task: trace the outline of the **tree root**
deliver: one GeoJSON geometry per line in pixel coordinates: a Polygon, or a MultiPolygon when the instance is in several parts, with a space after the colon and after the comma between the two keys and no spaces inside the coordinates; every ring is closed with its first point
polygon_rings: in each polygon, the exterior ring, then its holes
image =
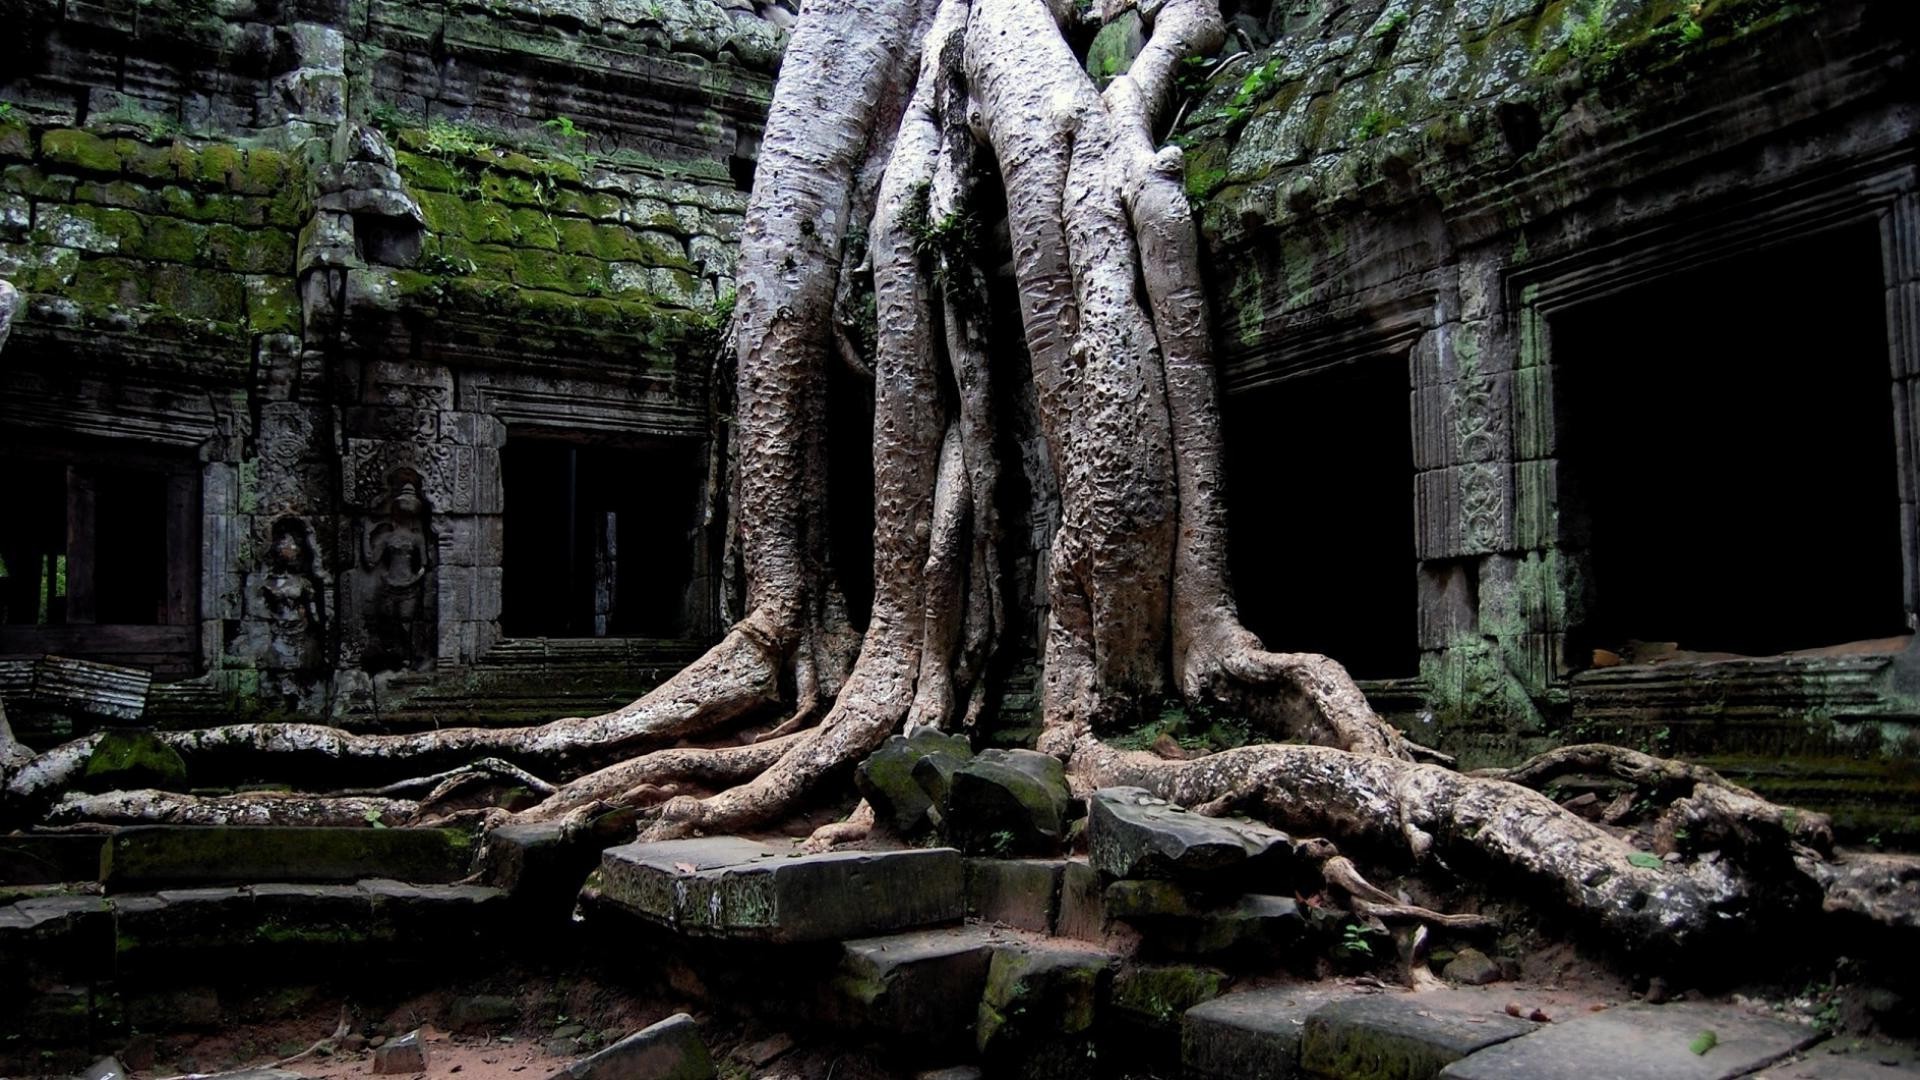
{"type": "Polygon", "coordinates": [[[278,792],[252,792],[221,796],[202,796],[149,789],[90,794],[68,793],[46,814],[48,824],[97,823],[124,825],[147,824],[199,825],[303,825],[363,827],[376,820],[396,824],[412,822],[421,804],[411,800],[374,796],[336,796],[278,792]]]}

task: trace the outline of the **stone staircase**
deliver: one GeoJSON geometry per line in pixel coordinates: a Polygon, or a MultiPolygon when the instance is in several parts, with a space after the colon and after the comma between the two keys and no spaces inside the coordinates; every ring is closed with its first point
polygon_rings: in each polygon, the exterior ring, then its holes
{"type": "Polygon", "coordinates": [[[271,981],[297,971],[315,982],[348,971],[360,976],[412,965],[455,966],[493,954],[512,918],[511,901],[498,887],[459,883],[470,871],[474,841],[465,831],[425,829],[142,826],[87,833],[29,833],[0,837],[0,1041],[29,1040],[54,1065],[84,1064],[95,1050],[110,1048],[133,1028],[164,1029],[186,1000],[210,1001],[222,984],[271,981]]]}
{"type": "MultiPolygon", "coordinates": [[[[563,968],[617,972],[630,987],[660,986],[709,1013],[869,1051],[900,1076],[1052,1078],[1301,1077],[1323,1080],[1511,1080],[1776,1077],[1885,1080],[1919,1073],[1846,1056],[1796,1058],[1820,1038],[1817,1030],[1724,1003],[1616,1006],[1575,993],[1503,986],[1405,993],[1365,980],[1305,981],[1352,932],[1295,899],[1305,871],[1287,835],[1249,821],[1200,817],[1137,789],[1108,789],[1037,812],[1060,832],[990,843],[1052,850],[974,851],[939,843],[941,836],[1014,837],[994,807],[1033,806],[1054,775],[1035,762],[999,754],[966,775],[921,767],[918,782],[946,794],[901,816],[942,825],[912,843],[805,854],[796,840],[723,837],[612,845],[545,825],[508,825],[488,837],[487,885],[465,884],[475,845],[460,831],[395,829],[145,828],[0,837],[0,1035],[30,1040],[68,1069],[136,1027],[147,1030],[193,1010],[224,980],[381,979],[403,972],[457,981],[460,968],[539,958],[563,968]]],[[[678,1040],[697,1039],[682,1016],[667,1025],[678,1040]]],[[[951,749],[925,739],[917,754],[951,749]]],[[[578,1076],[603,1075],[583,1060],[578,1076]]]]}

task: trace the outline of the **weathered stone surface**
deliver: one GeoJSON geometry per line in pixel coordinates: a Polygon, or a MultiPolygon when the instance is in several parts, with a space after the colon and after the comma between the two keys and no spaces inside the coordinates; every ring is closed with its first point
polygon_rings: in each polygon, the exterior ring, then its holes
{"type": "Polygon", "coordinates": [[[1498,982],[1501,976],[1499,965],[1479,949],[1468,947],[1459,950],[1453,958],[1446,963],[1441,973],[1444,978],[1455,983],[1478,986],[1498,982]]]}
{"type": "Polygon", "coordinates": [[[1659,1006],[1626,1006],[1541,1027],[1525,1038],[1484,1049],[1449,1065],[1440,1075],[1448,1080],[1590,1080],[1601,1062],[1609,1080],[1725,1080],[1744,1075],[1815,1042],[1819,1034],[1807,1027],[1755,1015],[1733,1006],[1698,1003],[1677,1003],[1659,1006]],[[1694,1042],[1705,1032],[1713,1032],[1713,1046],[1704,1053],[1693,1053],[1694,1042]]]}
{"type": "Polygon", "coordinates": [[[127,1069],[118,1059],[110,1056],[98,1060],[80,1074],[80,1080],[125,1080],[127,1069]]]}
{"type": "Polygon", "coordinates": [[[1298,903],[1290,897],[1250,894],[1223,905],[1179,917],[1131,919],[1147,935],[1146,951],[1161,955],[1211,957],[1234,966],[1269,966],[1286,960],[1307,938],[1307,923],[1298,903]]]}
{"type": "Polygon", "coordinates": [[[98,879],[105,840],[101,835],[46,834],[23,833],[18,835],[0,836],[0,885],[46,884],[98,879]]]}
{"type": "Polygon", "coordinates": [[[1061,1066],[1078,1064],[1083,1070],[1098,1011],[1108,994],[1115,958],[1106,952],[1078,947],[1017,945],[996,950],[989,969],[987,985],[979,1006],[975,1041],[989,1071],[996,1075],[1050,1076],[1079,1074],[1061,1066]]]}
{"type": "Polygon", "coordinates": [[[940,824],[945,812],[948,779],[955,768],[973,756],[966,738],[925,729],[910,736],[893,735],[856,768],[856,785],[875,810],[877,819],[902,836],[914,836],[940,824]]]}
{"type": "Polygon", "coordinates": [[[259,881],[294,882],[349,882],[376,877],[431,883],[454,881],[467,875],[472,845],[470,836],[462,830],[397,828],[377,829],[239,826],[154,826],[123,829],[112,838],[102,864],[102,882],[113,892],[167,885],[259,881]]]}
{"type": "Polygon", "coordinates": [[[1100,876],[1086,861],[1071,858],[1062,868],[1059,904],[1053,933],[1059,937],[1098,942],[1105,937],[1107,918],[1104,911],[1100,876]]]}
{"type": "Polygon", "coordinates": [[[1089,845],[1091,864],[1108,878],[1167,878],[1215,888],[1231,883],[1273,888],[1286,884],[1293,861],[1291,840],[1285,833],[1247,821],[1199,816],[1139,788],[1109,788],[1096,791],[1089,800],[1089,845]]]}
{"type": "Polygon", "coordinates": [[[414,1030],[387,1041],[374,1050],[371,1070],[376,1074],[417,1073],[425,1072],[429,1061],[427,1046],[419,1030],[414,1030]]]}
{"type": "Polygon", "coordinates": [[[1115,881],[1107,886],[1102,897],[1107,915],[1112,918],[1131,919],[1160,916],[1183,916],[1195,914],[1198,909],[1185,888],[1173,881],[1132,879],[1115,881]]]}
{"type": "Polygon", "coordinates": [[[102,736],[87,764],[79,786],[91,791],[132,790],[147,788],[178,789],[188,782],[187,768],[180,754],[149,733],[136,731],[112,731],[102,736]]]}
{"type": "Polygon", "coordinates": [[[55,896],[31,898],[0,907],[0,970],[45,970],[77,978],[111,970],[115,945],[115,918],[109,903],[98,896],[55,896]]]}
{"type": "Polygon", "coordinates": [[[1142,1023],[1157,1028],[1177,1025],[1188,1010],[1220,995],[1229,982],[1228,976],[1218,970],[1187,964],[1133,964],[1122,967],[1114,977],[1111,999],[1112,1010],[1121,1015],[1123,1023],[1142,1023]]]}
{"type": "Polygon", "coordinates": [[[1050,932],[1054,926],[1066,860],[968,858],[966,862],[967,915],[972,918],[1042,933],[1050,932]]]}
{"type": "Polygon", "coordinates": [[[859,939],[845,943],[842,964],[833,984],[853,1021],[892,1038],[970,1044],[997,935],[978,926],[859,939]]]}
{"type": "Polygon", "coordinates": [[[1000,855],[1044,854],[1058,849],[1066,834],[1069,793],[1061,760],[1053,756],[1029,750],[989,749],[953,770],[945,830],[949,841],[966,851],[1000,855]]]}
{"type": "Polygon", "coordinates": [[[949,848],[884,851],[846,851],[801,855],[742,838],[722,837],[624,845],[604,852],[599,876],[602,895],[625,909],[685,933],[781,942],[817,941],[876,934],[955,921],[964,915],[963,867],[959,852],[949,848]]]}
{"type": "Polygon", "coordinates": [[[1333,1001],[1308,1015],[1300,1043],[1300,1065],[1310,1073],[1334,1076],[1368,1077],[1372,1080],[1430,1080],[1450,1063],[1497,1043],[1533,1033],[1537,1026],[1529,1021],[1508,1016],[1488,999],[1484,1008],[1470,1009],[1442,1005],[1428,995],[1384,994],[1333,1001]]]}
{"type": "Polygon", "coordinates": [[[1307,1016],[1330,1000],[1330,993],[1310,987],[1281,987],[1228,994],[1187,1010],[1182,1020],[1182,1063],[1186,1075],[1201,1080],[1238,1080],[1244,1076],[1286,1080],[1299,1076],[1299,1044],[1307,1016]]]}
{"type": "Polygon", "coordinates": [[[549,1080],[705,1080],[716,1075],[710,1055],[696,1023],[690,1015],[680,1012],[632,1034],[554,1074],[549,1080]]]}

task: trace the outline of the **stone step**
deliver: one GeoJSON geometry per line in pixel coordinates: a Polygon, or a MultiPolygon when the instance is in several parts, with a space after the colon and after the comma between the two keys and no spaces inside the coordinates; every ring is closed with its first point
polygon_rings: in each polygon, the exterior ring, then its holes
{"type": "Polygon", "coordinates": [[[1609,1080],[1725,1080],[1748,1075],[1814,1043],[1822,1036],[1812,1028],[1750,1013],[1733,1005],[1687,1002],[1656,1006],[1631,1005],[1544,1026],[1527,1036],[1480,1051],[1452,1063],[1438,1074],[1444,1080],[1585,1080],[1596,1075],[1596,1064],[1603,1062],[1609,1080]]]}
{"type": "Polygon", "coordinates": [[[109,892],[148,890],[160,887],[281,882],[341,883],[378,878],[427,883],[454,882],[468,875],[474,845],[470,834],[459,829],[248,826],[161,826],[128,827],[113,833],[102,858],[99,879],[109,892]]]}
{"type": "Polygon", "coordinates": [[[33,885],[97,880],[107,835],[103,833],[22,833],[0,837],[0,886],[33,885]]]}
{"type": "Polygon", "coordinates": [[[482,948],[500,939],[510,915],[505,892],[485,886],[405,883],[388,879],[367,879],[352,884],[266,883],[235,887],[194,888],[108,896],[78,895],[36,897],[0,907],[0,968],[6,983],[37,978],[89,981],[101,978],[177,973],[183,964],[201,973],[223,965],[250,967],[299,953],[324,958],[328,966],[370,958],[418,960],[453,950],[482,948]]]}
{"type": "Polygon", "coordinates": [[[945,848],[803,854],[742,837],[715,837],[623,845],[604,851],[594,886],[605,900],[644,919],[688,935],[781,943],[818,942],[870,936],[960,921],[964,913],[963,864],[958,850],[945,848]]]}
{"type": "Polygon", "coordinates": [[[1725,1080],[1748,1075],[1812,1044],[1820,1037],[1813,1029],[1753,1014],[1731,1004],[1679,1003],[1661,1006],[1630,1005],[1595,1012],[1575,1011],[1556,1023],[1536,1023],[1505,1014],[1503,1003],[1509,995],[1466,990],[1370,993],[1350,987],[1302,984],[1229,993],[1188,1010],[1182,1021],[1183,1074],[1195,1080],[1235,1080],[1245,1077],[1393,1080],[1593,1080],[1725,1080]]]}
{"type": "Polygon", "coordinates": [[[840,969],[833,982],[836,1004],[833,1013],[846,1026],[898,1040],[921,1042],[944,1049],[956,1046],[970,1049],[993,951],[1015,939],[1004,932],[976,925],[845,941],[840,969]]]}

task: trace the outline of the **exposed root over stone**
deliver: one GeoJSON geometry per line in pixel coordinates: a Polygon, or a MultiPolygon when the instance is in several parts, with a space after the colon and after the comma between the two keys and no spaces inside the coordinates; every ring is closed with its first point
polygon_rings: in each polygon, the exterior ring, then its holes
{"type": "MultiPolygon", "coordinates": [[[[1181,63],[1219,47],[1225,31],[1214,0],[1102,1],[1100,18],[1139,11],[1146,42],[1127,70],[1099,89],[1074,51],[1079,7],[1045,0],[810,0],[785,52],[742,235],[733,346],[732,453],[724,468],[732,518],[726,561],[741,572],[743,618],[707,653],[642,699],[610,713],[515,730],[464,728],[405,735],[361,735],[310,724],[253,724],[155,735],[200,777],[287,773],[315,786],[390,783],[370,794],[189,796],[150,791],[72,796],[100,740],[84,738],[23,762],[0,746],[7,809],[54,820],[237,822],[560,821],[575,829],[638,818],[648,839],[752,829],[790,815],[907,725],[969,726],[987,709],[993,656],[1014,625],[999,535],[1018,526],[1046,539],[1041,749],[1063,758],[1081,785],[1135,785],[1211,814],[1241,809],[1368,857],[1432,862],[1531,889],[1624,944],[1651,950],[1704,942],[1828,904],[1887,924],[1913,926],[1914,889],[1825,862],[1832,835],[1824,818],[1775,806],[1707,770],[1608,747],[1569,747],[1500,774],[1465,775],[1445,767],[1375,714],[1346,670],[1324,655],[1271,652],[1240,622],[1229,577],[1220,404],[1197,235],[1178,147],[1160,145],[1181,63]],[[828,543],[828,368],[845,366],[871,382],[875,519],[872,611],[863,635],[854,632],[828,543]],[[1116,750],[1098,738],[1173,698],[1230,710],[1278,740],[1189,760],[1116,750]],[[1530,789],[1567,772],[1595,772],[1653,790],[1666,800],[1650,853],[1530,789]],[[988,259],[1012,265],[1028,378],[997,349],[988,259]],[[1032,499],[1027,521],[1001,523],[1005,444],[1032,436],[1019,450],[1032,499]],[[854,278],[871,273],[876,351],[865,358],[847,330],[854,278]],[[507,783],[545,797],[516,816],[474,801],[472,786],[507,783]],[[981,251],[982,207],[1006,206],[1006,251],[981,251]],[[1015,437],[995,424],[1008,400],[1033,430],[1015,437]],[[741,725],[788,716],[757,743],[739,743],[741,725]]],[[[1465,928],[1484,922],[1406,904],[1372,885],[1332,844],[1319,856],[1326,879],[1364,915],[1465,928]]],[[[816,832],[816,847],[865,836],[872,810],[816,832]]]]}

